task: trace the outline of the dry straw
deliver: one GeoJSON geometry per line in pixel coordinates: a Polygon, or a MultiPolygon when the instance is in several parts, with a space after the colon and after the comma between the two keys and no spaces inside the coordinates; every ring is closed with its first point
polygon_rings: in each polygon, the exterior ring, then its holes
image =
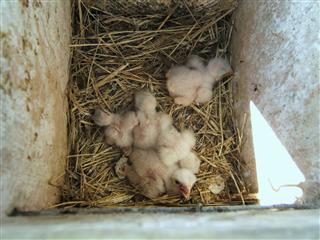
{"type": "Polygon", "coordinates": [[[71,47],[72,55],[70,84],[68,93],[69,103],[69,139],[66,178],[66,183],[63,189],[63,203],[57,205],[63,207],[99,207],[163,205],[168,206],[190,206],[201,204],[213,206],[252,203],[256,200],[246,190],[242,175],[246,167],[239,156],[241,149],[241,132],[235,125],[232,107],[232,76],[226,77],[213,89],[214,95],[211,101],[201,106],[194,105],[187,107],[176,105],[166,91],[164,74],[172,64],[183,64],[190,54],[196,54],[207,60],[213,57],[227,54],[232,28],[230,17],[235,7],[235,1],[213,1],[209,4],[195,6],[185,1],[172,2],[168,5],[157,5],[157,7],[139,2],[131,5],[125,1],[109,1],[104,9],[79,0],[73,3],[73,37],[71,47]],[[142,196],[124,179],[119,179],[113,170],[117,161],[122,155],[121,150],[113,146],[109,146],[104,143],[102,129],[94,125],[91,119],[92,110],[97,107],[113,112],[124,111],[133,107],[133,96],[136,91],[146,87],[156,96],[160,110],[173,116],[175,126],[179,129],[191,128],[195,131],[197,142],[195,149],[201,161],[201,168],[190,201],[182,201],[179,196],[165,196],[151,200],[142,196]],[[225,189],[219,194],[215,195],[209,191],[207,182],[218,175],[222,176],[225,181],[225,189]]]}

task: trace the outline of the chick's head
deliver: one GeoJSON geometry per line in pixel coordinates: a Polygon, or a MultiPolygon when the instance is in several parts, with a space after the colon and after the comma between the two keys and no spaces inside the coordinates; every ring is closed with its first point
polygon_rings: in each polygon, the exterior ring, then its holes
{"type": "Polygon", "coordinates": [[[195,175],[189,170],[184,168],[182,168],[175,171],[172,176],[171,179],[175,187],[185,199],[189,199],[190,197],[191,190],[193,186],[197,179],[195,175]]]}

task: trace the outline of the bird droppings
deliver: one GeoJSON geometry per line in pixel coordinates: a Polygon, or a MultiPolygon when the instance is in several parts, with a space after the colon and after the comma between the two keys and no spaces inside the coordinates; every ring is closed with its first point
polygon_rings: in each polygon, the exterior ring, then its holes
{"type": "Polygon", "coordinates": [[[34,142],[37,141],[38,137],[38,133],[36,131],[34,134],[34,142]]]}
{"type": "Polygon", "coordinates": [[[90,1],[80,1],[81,7],[75,2],[73,12],[73,27],[71,77],[68,94],[70,110],[69,115],[69,152],[65,185],[62,190],[63,202],[55,207],[93,207],[126,206],[138,207],[154,205],[171,206],[196,206],[200,204],[212,206],[256,203],[256,198],[247,191],[242,175],[246,167],[240,156],[242,141],[242,129],[237,128],[233,117],[231,84],[234,76],[226,76],[213,87],[212,98],[202,104],[193,103],[188,106],[177,105],[169,95],[166,85],[166,73],[172,65],[184,65],[190,55],[196,55],[207,62],[216,57],[226,57],[232,31],[231,16],[237,4],[236,0],[224,5],[224,1],[214,4],[194,5],[185,1],[177,3],[173,1],[170,6],[153,7],[149,4],[110,0],[105,8],[101,9],[97,6],[90,5],[90,1]],[[156,98],[158,111],[168,114],[173,120],[173,125],[177,130],[190,129],[195,133],[196,143],[193,150],[201,162],[197,178],[189,200],[184,200],[178,195],[165,195],[151,199],[145,197],[124,178],[117,176],[120,168],[118,162],[124,153],[119,147],[105,143],[103,128],[96,126],[91,117],[94,110],[98,108],[113,114],[126,112],[134,109],[134,94],[143,89],[148,89],[156,98]],[[208,188],[208,180],[218,175],[224,179],[225,186],[219,194],[212,194],[208,188]]]}

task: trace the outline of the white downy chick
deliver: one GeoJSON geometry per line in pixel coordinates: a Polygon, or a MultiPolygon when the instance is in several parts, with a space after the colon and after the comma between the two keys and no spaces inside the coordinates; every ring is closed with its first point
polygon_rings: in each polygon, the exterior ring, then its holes
{"type": "Polygon", "coordinates": [[[197,89],[196,93],[195,102],[202,104],[210,100],[213,94],[212,91],[214,84],[227,74],[232,73],[231,67],[227,60],[222,58],[217,57],[210,60],[206,67],[201,59],[201,58],[195,55],[191,55],[188,60],[187,66],[197,69],[201,74],[202,78],[202,82],[201,86],[197,89]]]}
{"type": "Polygon", "coordinates": [[[201,74],[202,79],[202,83],[196,91],[196,93],[195,102],[199,104],[203,104],[211,99],[213,94],[212,91],[214,80],[213,78],[206,67],[201,58],[195,55],[191,55],[188,59],[187,64],[187,66],[197,69],[201,74]]]}
{"type": "Polygon", "coordinates": [[[154,147],[156,145],[157,135],[158,134],[157,127],[157,122],[155,118],[156,117],[148,118],[145,113],[141,112],[137,112],[137,116],[139,123],[133,130],[134,142],[134,146],[138,148],[146,149],[154,147]]]}
{"type": "Polygon", "coordinates": [[[162,112],[158,112],[156,116],[157,121],[158,121],[157,125],[159,132],[158,132],[159,134],[163,132],[164,131],[165,131],[170,128],[173,127],[172,122],[172,118],[167,114],[162,112]]]}
{"type": "Polygon", "coordinates": [[[115,121],[106,128],[105,133],[107,143],[116,145],[124,150],[126,154],[130,153],[133,142],[133,132],[132,132],[135,126],[137,126],[138,122],[137,117],[135,113],[131,111],[129,111],[124,114],[119,116],[119,118],[115,116],[115,121]]]}
{"type": "Polygon", "coordinates": [[[157,103],[155,97],[149,92],[145,91],[141,91],[136,94],[135,99],[135,105],[137,112],[137,118],[139,123],[133,130],[134,142],[134,146],[140,148],[147,149],[155,146],[158,132],[157,129],[156,107],[157,103]]]}
{"type": "Polygon", "coordinates": [[[180,168],[173,173],[170,179],[170,183],[167,187],[168,191],[168,194],[177,194],[177,193],[181,194],[184,198],[188,200],[190,197],[191,191],[194,184],[197,180],[196,176],[189,170],[184,168],[180,168]]]}
{"type": "Polygon", "coordinates": [[[158,148],[159,156],[166,166],[170,166],[176,163],[180,160],[185,158],[191,151],[195,144],[195,138],[193,132],[190,130],[185,130],[180,133],[173,127],[159,133],[158,144],[158,148]]]}
{"type": "Polygon", "coordinates": [[[137,111],[141,111],[145,113],[148,117],[155,115],[156,111],[156,107],[157,103],[156,98],[148,91],[143,90],[138,92],[135,95],[135,107],[137,111]]]}
{"type": "Polygon", "coordinates": [[[165,113],[160,112],[155,114],[155,116],[150,118],[147,118],[145,114],[141,112],[137,112],[137,116],[139,123],[133,130],[134,142],[134,146],[143,149],[156,148],[159,135],[159,134],[172,126],[172,120],[170,116],[165,113]]]}
{"type": "Polygon", "coordinates": [[[231,74],[233,72],[231,67],[229,63],[226,59],[219,57],[217,57],[210,60],[207,66],[207,69],[211,76],[212,76],[213,80],[214,83],[218,81],[224,76],[227,74],[231,74]]]}
{"type": "Polygon", "coordinates": [[[186,157],[180,160],[179,161],[179,165],[182,169],[183,168],[190,170],[190,171],[195,174],[198,173],[200,165],[200,161],[198,157],[197,157],[195,153],[191,152],[186,156],[186,157]]]}
{"type": "Polygon", "coordinates": [[[125,173],[131,183],[141,189],[142,193],[146,196],[150,198],[154,198],[159,196],[165,193],[167,189],[165,185],[166,178],[170,176],[167,168],[160,160],[156,152],[152,150],[147,150],[139,149],[135,148],[129,157],[132,164],[131,166],[126,166],[125,173]]]}
{"type": "Polygon", "coordinates": [[[133,136],[132,131],[134,127],[138,124],[138,121],[135,112],[129,111],[121,115],[118,114],[106,113],[100,110],[96,110],[93,119],[96,124],[100,126],[106,126],[105,133],[106,142],[111,145],[114,144],[126,151],[132,146],[133,142],[133,136]]]}
{"type": "Polygon", "coordinates": [[[167,88],[171,97],[173,97],[176,104],[180,104],[186,106],[190,105],[194,100],[196,96],[196,91],[200,86],[202,82],[202,78],[201,74],[198,70],[189,68],[185,66],[172,66],[166,74],[167,82],[167,88]]]}

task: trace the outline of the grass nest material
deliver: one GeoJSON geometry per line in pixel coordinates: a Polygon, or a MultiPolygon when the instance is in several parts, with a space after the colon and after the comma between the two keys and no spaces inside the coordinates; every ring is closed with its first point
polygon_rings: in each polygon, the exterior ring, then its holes
{"type": "Polygon", "coordinates": [[[165,73],[172,64],[183,64],[190,54],[196,54],[207,60],[215,56],[226,55],[232,31],[231,14],[236,6],[236,1],[215,1],[197,6],[183,1],[173,1],[168,5],[159,5],[155,7],[149,4],[138,3],[129,5],[124,1],[109,1],[103,9],[80,0],[73,3],[73,35],[71,48],[72,54],[70,85],[68,93],[69,101],[69,137],[67,168],[65,182],[63,189],[63,203],[57,206],[72,207],[145,206],[152,205],[178,206],[209,205],[226,205],[250,203],[254,201],[247,190],[242,176],[245,166],[240,157],[241,145],[241,131],[235,125],[232,106],[232,77],[225,78],[213,89],[214,95],[211,101],[201,106],[194,105],[183,107],[175,104],[166,89],[165,73]],[[193,128],[197,140],[195,150],[201,161],[201,165],[198,180],[193,189],[192,198],[188,201],[184,201],[178,196],[163,196],[152,200],[142,196],[129,183],[127,179],[119,179],[115,173],[114,168],[122,153],[117,147],[106,145],[103,138],[103,130],[92,123],[91,116],[94,108],[99,107],[107,111],[116,112],[132,108],[134,93],[142,88],[149,89],[157,98],[159,110],[172,115],[176,129],[193,128]],[[224,180],[225,186],[224,190],[218,194],[214,194],[209,191],[209,182],[220,175],[224,180]]]}

